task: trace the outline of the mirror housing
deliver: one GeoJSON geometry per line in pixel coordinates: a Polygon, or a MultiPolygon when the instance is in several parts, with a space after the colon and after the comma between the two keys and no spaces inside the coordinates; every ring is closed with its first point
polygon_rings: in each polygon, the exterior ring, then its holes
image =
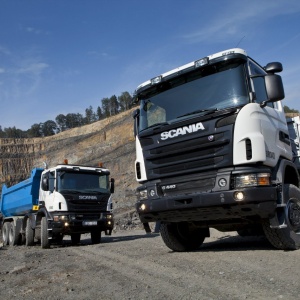
{"type": "Polygon", "coordinates": [[[136,109],[136,111],[135,109],[133,113],[134,123],[134,136],[135,138],[138,132],[139,124],[140,109],[136,109]]]}
{"type": "Polygon", "coordinates": [[[43,191],[49,191],[49,179],[47,175],[46,175],[42,176],[42,178],[41,187],[43,191]]]}
{"type": "Polygon", "coordinates": [[[114,193],[115,187],[115,179],[113,178],[112,177],[110,181],[111,183],[110,188],[110,192],[113,193],[114,193]]]}
{"type": "Polygon", "coordinates": [[[285,96],[284,89],[281,76],[274,74],[267,74],[265,77],[265,82],[266,90],[268,97],[268,102],[275,102],[284,99],[285,96]]]}
{"type": "Polygon", "coordinates": [[[282,64],[279,62],[270,62],[272,63],[268,63],[264,68],[264,69],[268,74],[272,74],[281,72],[283,69],[282,64]]]}

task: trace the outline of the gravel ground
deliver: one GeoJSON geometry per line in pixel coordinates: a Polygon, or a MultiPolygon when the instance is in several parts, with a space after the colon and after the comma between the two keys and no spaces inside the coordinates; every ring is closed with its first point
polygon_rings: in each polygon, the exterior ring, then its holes
{"type": "Polygon", "coordinates": [[[89,235],[82,236],[81,244],[73,247],[69,239],[64,239],[62,246],[51,246],[51,249],[41,249],[38,244],[32,247],[18,246],[14,247],[0,246],[0,299],[6,299],[149,299],[300,299],[300,251],[283,251],[273,249],[263,237],[240,237],[231,233],[221,233],[211,229],[211,237],[206,239],[199,251],[184,253],[173,252],[165,246],[159,234],[146,235],[142,230],[117,231],[111,236],[103,236],[101,244],[91,245],[89,235]]]}

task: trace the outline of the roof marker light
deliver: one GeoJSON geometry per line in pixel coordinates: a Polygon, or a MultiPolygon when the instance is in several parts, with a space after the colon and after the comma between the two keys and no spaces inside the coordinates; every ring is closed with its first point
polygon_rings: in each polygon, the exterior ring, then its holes
{"type": "Polygon", "coordinates": [[[162,78],[161,74],[160,76],[155,77],[151,79],[151,85],[157,84],[157,83],[161,82],[162,78]]]}
{"type": "Polygon", "coordinates": [[[209,62],[209,61],[208,57],[207,57],[200,59],[196,61],[195,61],[194,65],[195,63],[195,68],[201,67],[208,64],[209,62]]]}

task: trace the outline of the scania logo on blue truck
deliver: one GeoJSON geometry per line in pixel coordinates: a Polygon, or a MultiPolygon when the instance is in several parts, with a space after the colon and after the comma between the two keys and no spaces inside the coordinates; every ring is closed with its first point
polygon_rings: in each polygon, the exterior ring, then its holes
{"type": "Polygon", "coordinates": [[[176,137],[180,135],[184,135],[189,133],[193,133],[199,131],[199,130],[203,130],[205,129],[202,123],[200,121],[199,123],[193,124],[175,129],[173,129],[169,131],[161,133],[161,140],[165,140],[167,139],[176,137]]]}
{"type": "Polygon", "coordinates": [[[85,195],[79,195],[79,199],[80,199],[83,200],[81,199],[88,200],[97,200],[97,196],[85,195]]]}

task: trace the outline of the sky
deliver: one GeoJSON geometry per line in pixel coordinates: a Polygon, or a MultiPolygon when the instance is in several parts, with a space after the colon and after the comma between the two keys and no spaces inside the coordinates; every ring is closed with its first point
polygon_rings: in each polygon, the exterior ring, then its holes
{"type": "Polygon", "coordinates": [[[76,113],[85,114],[85,109],[92,105],[94,110],[101,105],[101,100],[106,97],[119,96],[126,91],[132,94],[138,85],[158,75],[195,60],[217,52],[236,47],[246,50],[249,56],[265,67],[268,62],[280,61],[283,65],[282,77],[285,89],[285,97],[283,104],[300,111],[300,0],[294,0],[134,0],[0,0],[0,125],[2,129],[10,127],[27,130],[34,124],[54,120],[58,114],[76,113]]]}

